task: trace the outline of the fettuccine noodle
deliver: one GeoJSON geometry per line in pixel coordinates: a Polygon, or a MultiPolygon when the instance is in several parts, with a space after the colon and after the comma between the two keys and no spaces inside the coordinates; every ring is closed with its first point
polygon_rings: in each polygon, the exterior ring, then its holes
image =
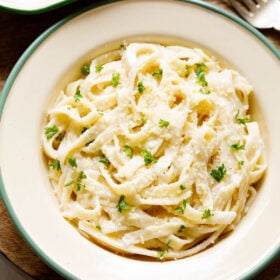
{"type": "Polygon", "coordinates": [[[254,88],[237,72],[223,67],[212,57],[199,49],[146,43],[131,43],[126,47],[95,57],[80,79],[70,83],[48,110],[45,127],[42,133],[42,146],[48,162],[50,182],[57,197],[63,217],[73,223],[87,237],[117,252],[163,259],[178,259],[197,253],[214,243],[223,233],[233,230],[247,211],[256,193],[254,185],[262,176],[266,167],[263,142],[261,138],[258,124],[250,119],[248,98],[254,88]]]}

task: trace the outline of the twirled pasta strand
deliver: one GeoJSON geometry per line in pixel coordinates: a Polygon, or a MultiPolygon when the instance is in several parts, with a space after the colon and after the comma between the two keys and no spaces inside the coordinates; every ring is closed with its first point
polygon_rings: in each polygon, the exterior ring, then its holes
{"type": "Polygon", "coordinates": [[[91,63],[88,75],[68,85],[48,111],[45,128],[42,134],[43,149],[48,161],[52,186],[58,198],[62,215],[74,223],[84,234],[111,249],[124,253],[141,255],[163,259],[178,259],[197,253],[215,242],[222,233],[234,228],[248,209],[248,205],[255,193],[253,186],[261,177],[266,167],[263,144],[257,123],[249,119],[248,112],[249,106],[248,97],[254,89],[238,72],[222,67],[214,58],[206,55],[201,49],[145,43],[132,43],[123,48],[95,58],[91,63]]]}

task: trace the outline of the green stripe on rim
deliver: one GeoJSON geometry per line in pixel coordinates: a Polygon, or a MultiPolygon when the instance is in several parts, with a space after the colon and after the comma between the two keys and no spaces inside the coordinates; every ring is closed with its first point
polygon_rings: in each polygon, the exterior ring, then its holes
{"type": "MultiPolygon", "coordinates": [[[[106,0],[92,4],[69,16],[68,16],[52,26],[39,36],[27,49],[19,59],[12,70],[5,84],[1,95],[0,96],[0,121],[2,114],[6,99],[13,84],[16,79],[18,74],[28,59],[39,46],[45,40],[54,32],[63,25],[79,15],[91,9],[110,3],[122,1],[120,0],[106,0]]],[[[79,279],[61,267],[46,255],[37,244],[33,241],[25,230],[15,213],[6,193],[1,173],[1,166],[0,168],[0,195],[11,218],[16,227],[24,239],[30,246],[38,256],[39,256],[54,270],[67,279],[79,279]]],[[[200,1],[190,0],[179,0],[177,1],[185,2],[206,8],[231,20],[250,32],[256,37],[280,60],[280,52],[264,35],[242,19],[231,13],[211,4],[200,1]]],[[[264,269],[280,252],[280,243],[277,248],[276,248],[260,263],[243,275],[241,279],[250,279],[264,269]]],[[[76,0],[70,0],[68,2],[72,2],[76,0]]],[[[56,8],[53,5],[52,8],[56,8]]],[[[38,10],[39,12],[43,10],[38,10]]]]}

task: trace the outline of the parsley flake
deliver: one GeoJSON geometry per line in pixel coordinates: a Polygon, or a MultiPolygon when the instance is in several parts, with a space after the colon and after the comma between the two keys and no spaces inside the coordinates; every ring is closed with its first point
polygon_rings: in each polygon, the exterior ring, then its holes
{"type": "Polygon", "coordinates": [[[132,147],[128,145],[124,145],[123,149],[126,153],[127,157],[131,159],[133,158],[133,148],[132,147]]]}
{"type": "Polygon", "coordinates": [[[186,228],[185,225],[181,225],[178,231],[178,233],[180,233],[184,232],[186,228]]]}
{"type": "Polygon", "coordinates": [[[204,87],[208,86],[208,82],[207,82],[205,77],[205,73],[208,69],[207,65],[204,63],[198,63],[197,65],[196,63],[196,68],[195,72],[197,77],[197,81],[200,85],[204,87]]]}
{"type": "Polygon", "coordinates": [[[244,161],[242,160],[237,163],[241,166],[243,166],[244,165],[244,161]]]}
{"type": "Polygon", "coordinates": [[[86,187],[85,184],[83,184],[79,182],[76,183],[77,187],[77,191],[80,191],[81,189],[86,187]]]}
{"type": "Polygon", "coordinates": [[[199,92],[202,94],[208,95],[212,93],[211,92],[210,90],[205,90],[207,89],[200,88],[199,92]]]}
{"type": "Polygon", "coordinates": [[[86,179],[87,177],[83,171],[81,171],[80,173],[79,171],[78,178],[78,179],[82,180],[80,179],[86,179]]]}
{"type": "Polygon", "coordinates": [[[156,163],[157,161],[157,160],[151,152],[146,149],[142,149],[140,152],[140,155],[141,153],[144,157],[144,162],[146,166],[148,166],[153,163],[156,163]]]}
{"type": "Polygon", "coordinates": [[[186,189],[186,187],[182,185],[179,186],[180,190],[182,190],[182,191],[186,189]]]}
{"type": "Polygon", "coordinates": [[[140,83],[139,81],[137,85],[138,91],[141,95],[144,91],[145,89],[145,87],[142,81],[140,81],[140,83]]]}
{"type": "Polygon", "coordinates": [[[158,256],[161,261],[168,252],[169,252],[170,246],[169,246],[172,240],[173,239],[169,239],[166,245],[166,246],[165,250],[161,251],[158,251],[158,256]]]}
{"type": "Polygon", "coordinates": [[[65,184],[65,187],[72,186],[70,185],[75,185],[77,187],[77,191],[80,191],[81,189],[86,187],[86,185],[80,182],[82,181],[82,180],[87,178],[86,174],[82,171],[80,172],[79,172],[77,177],[76,179],[65,184]]]}
{"type": "Polygon", "coordinates": [[[157,71],[152,73],[152,76],[155,77],[162,77],[163,71],[161,68],[157,71]]]}
{"type": "Polygon", "coordinates": [[[76,168],[77,167],[76,158],[72,157],[70,157],[68,158],[68,162],[72,167],[76,168]]]}
{"type": "Polygon", "coordinates": [[[245,145],[241,145],[240,142],[241,141],[239,141],[235,143],[230,146],[232,150],[238,151],[239,150],[245,150],[245,145]]]}
{"type": "Polygon", "coordinates": [[[84,65],[83,65],[81,69],[81,73],[86,76],[90,74],[90,66],[86,64],[84,65]]]}
{"type": "Polygon", "coordinates": [[[116,88],[118,86],[120,78],[120,73],[116,72],[118,73],[113,73],[112,75],[112,79],[111,83],[114,88],[116,88]]]}
{"type": "Polygon", "coordinates": [[[53,127],[46,127],[45,130],[45,134],[47,138],[47,139],[51,139],[54,135],[58,133],[59,130],[57,126],[55,125],[51,126],[53,127]]]}
{"type": "Polygon", "coordinates": [[[250,121],[250,117],[249,115],[244,117],[245,118],[241,118],[237,117],[239,116],[239,110],[238,110],[235,116],[235,118],[236,122],[245,126],[246,126],[246,123],[250,121]]]}
{"type": "Polygon", "coordinates": [[[100,73],[103,69],[103,66],[101,65],[96,65],[95,67],[95,71],[96,73],[100,73]]]}
{"type": "Polygon", "coordinates": [[[210,174],[217,182],[220,182],[224,177],[227,171],[223,163],[222,165],[217,168],[218,169],[213,169],[210,174]]]}
{"type": "Polygon", "coordinates": [[[169,121],[168,121],[161,119],[160,119],[159,123],[159,127],[163,128],[167,128],[169,125],[170,124],[169,121]]]}
{"type": "Polygon", "coordinates": [[[125,196],[123,195],[121,195],[117,204],[116,208],[117,208],[119,212],[122,212],[122,210],[129,210],[127,211],[131,210],[131,206],[125,201],[125,196]]]}
{"type": "Polygon", "coordinates": [[[109,164],[109,160],[103,155],[104,156],[100,156],[98,160],[99,162],[105,164],[103,165],[108,165],[109,164]]]}
{"type": "Polygon", "coordinates": [[[61,169],[60,161],[58,160],[53,161],[51,164],[47,165],[54,170],[60,171],[61,169]]]}
{"type": "Polygon", "coordinates": [[[184,214],[188,201],[188,199],[183,199],[182,204],[182,206],[180,207],[178,207],[174,210],[181,214],[184,214]]]}
{"type": "Polygon", "coordinates": [[[211,217],[211,216],[215,216],[214,215],[211,211],[210,209],[206,209],[208,210],[204,210],[203,214],[202,212],[202,217],[200,218],[204,219],[207,219],[211,217]]]}
{"type": "Polygon", "coordinates": [[[83,97],[80,92],[80,90],[77,90],[74,96],[74,98],[75,102],[79,102],[82,97],[83,97]]]}
{"type": "Polygon", "coordinates": [[[147,119],[142,118],[137,121],[144,125],[147,123],[147,119]]]}
{"type": "Polygon", "coordinates": [[[185,73],[186,77],[190,75],[191,71],[191,69],[190,65],[185,65],[185,73]]]}

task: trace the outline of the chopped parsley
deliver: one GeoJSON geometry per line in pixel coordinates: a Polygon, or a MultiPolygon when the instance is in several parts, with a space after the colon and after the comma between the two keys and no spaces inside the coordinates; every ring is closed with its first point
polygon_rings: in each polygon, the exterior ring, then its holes
{"type": "Polygon", "coordinates": [[[95,71],[96,73],[100,73],[103,69],[103,66],[101,65],[96,65],[95,67],[95,71]]]}
{"type": "Polygon", "coordinates": [[[58,133],[59,131],[58,127],[55,125],[51,126],[53,127],[46,127],[45,130],[45,134],[47,138],[47,139],[51,139],[54,135],[58,133]]]}
{"type": "Polygon", "coordinates": [[[52,169],[55,170],[60,171],[61,169],[60,161],[58,160],[53,161],[51,164],[47,165],[52,169]]]}
{"type": "Polygon", "coordinates": [[[147,119],[142,118],[137,121],[141,122],[141,124],[145,125],[147,123],[147,119]]]}
{"type": "Polygon", "coordinates": [[[179,186],[180,190],[182,190],[182,191],[186,189],[186,187],[182,185],[179,186]]]}
{"type": "Polygon", "coordinates": [[[200,88],[199,92],[202,94],[208,95],[212,93],[211,92],[210,90],[203,89],[205,88],[200,88]]]}
{"type": "Polygon", "coordinates": [[[133,158],[133,148],[132,147],[128,145],[124,145],[123,149],[126,153],[127,157],[131,159],[133,158]]]}
{"type": "Polygon", "coordinates": [[[174,210],[181,214],[184,214],[188,201],[187,199],[183,199],[182,204],[182,206],[180,207],[178,207],[174,210]]]}
{"type": "Polygon", "coordinates": [[[191,71],[191,67],[189,65],[185,65],[185,75],[188,76],[190,75],[191,71]]]}
{"type": "Polygon", "coordinates": [[[100,232],[101,230],[102,229],[100,225],[97,225],[96,228],[96,230],[97,228],[100,232]]]}
{"type": "Polygon", "coordinates": [[[249,116],[245,116],[245,118],[238,118],[237,121],[239,124],[247,125],[245,124],[250,121],[250,117],[249,116]]]}
{"type": "Polygon", "coordinates": [[[178,231],[178,233],[180,233],[184,232],[186,228],[185,225],[181,225],[178,231]]]}
{"type": "Polygon", "coordinates": [[[125,196],[123,195],[121,195],[118,202],[116,207],[119,212],[122,212],[124,210],[129,210],[127,211],[131,210],[131,206],[125,201],[125,196]]]}
{"type": "Polygon", "coordinates": [[[74,98],[75,102],[79,102],[82,97],[83,97],[80,92],[80,90],[77,90],[74,96],[74,98]]]}
{"type": "Polygon", "coordinates": [[[137,85],[138,91],[141,95],[144,91],[145,89],[145,87],[142,81],[140,81],[140,83],[139,81],[137,85]]]}
{"type": "Polygon", "coordinates": [[[114,88],[116,88],[119,84],[120,77],[120,73],[116,72],[118,73],[113,73],[112,75],[112,79],[111,83],[114,88]]]}
{"type": "Polygon", "coordinates": [[[155,77],[162,77],[163,71],[161,68],[157,71],[152,73],[152,76],[155,77]]]}
{"type": "Polygon", "coordinates": [[[165,250],[161,251],[158,251],[158,256],[161,261],[165,255],[169,252],[170,246],[169,246],[172,240],[173,239],[169,239],[166,245],[166,246],[165,250]]]}
{"type": "Polygon", "coordinates": [[[206,72],[208,69],[207,65],[203,62],[199,63],[198,63],[194,66],[196,66],[196,71],[195,69],[196,74],[199,74],[201,72],[206,72]]]}
{"type": "Polygon", "coordinates": [[[104,156],[100,156],[98,160],[99,162],[105,165],[108,165],[109,164],[109,160],[103,155],[104,156]]]}
{"type": "Polygon", "coordinates": [[[222,165],[217,168],[218,169],[213,169],[210,174],[217,182],[220,182],[224,177],[227,171],[223,163],[222,165]]]}
{"type": "Polygon", "coordinates": [[[68,162],[72,167],[76,168],[77,167],[76,158],[72,157],[70,157],[68,158],[68,162]]]}
{"type": "Polygon", "coordinates": [[[156,163],[157,161],[157,160],[151,152],[146,149],[142,149],[140,152],[144,157],[144,162],[146,166],[148,166],[153,163],[156,163]]]}
{"type": "Polygon", "coordinates": [[[81,171],[80,173],[79,171],[78,178],[79,179],[86,179],[87,177],[83,171],[81,171]]]}
{"type": "Polygon", "coordinates": [[[243,166],[244,165],[244,161],[242,160],[237,163],[241,166],[243,166]]]}
{"type": "Polygon", "coordinates": [[[206,209],[208,210],[204,210],[202,214],[202,218],[201,216],[202,219],[207,219],[211,217],[211,216],[215,216],[214,215],[211,211],[210,209],[206,209]]]}
{"type": "Polygon", "coordinates": [[[75,185],[77,187],[77,191],[80,191],[81,189],[86,187],[85,184],[81,183],[82,180],[87,178],[86,174],[82,171],[80,172],[79,172],[77,177],[76,180],[71,181],[65,184],[65,187],[72,186],[70,185],[75,185]]]}
{"type": "Polygon", "coordinates": [[[205,63],[198,63],[197,65],[196,63],[196,68],[195,72],[197,77],[197,81],[200,85],[204,87],[208,86],[208,82],[207,82],[205,77],[205,73],[208,69],[208,68],[205,63]]]}
{"type": "Polygon", "coordinates": [[[239,116],[239,110],[238,110],[235,116],[235,119],[237,123],[241,124],[246,126],[246,123],[250,121],[250,117],[249,115],[244,117],[245,118],[241,118],[237,117],[239,116]]]}
{"type": "Polygon", "coordinates": [[[163,128],[167,128],[168,127],[170,123],[168,121],[161,119],[160,119],[159,123],[159,127],[163,128]]]}
{"type": "Polygon", "coordinates": [[[232,150],[238,151],[239,150],[245,150],[245,145],[241,145],[240,142],[241,141],[239,141],[235,143],[230,146],[232,150]]]}
{"type": "Polygon", "coordinates": [[[71,181],[65,184],[65,185],[63,186],[68,187],[76,183],[76,181],[72,180],[74,181],[71,181]]]}
{"type": "Polygon", "coordinates": [[[83,65],[81,69],[81,73],[86,76],[90,74],[90,66],[86,64],[84,65],[83,65]]]}

